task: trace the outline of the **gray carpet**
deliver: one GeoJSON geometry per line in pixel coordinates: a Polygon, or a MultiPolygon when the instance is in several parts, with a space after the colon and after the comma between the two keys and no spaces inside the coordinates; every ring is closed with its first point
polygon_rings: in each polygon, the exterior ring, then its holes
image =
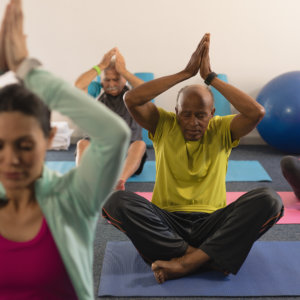
{"type": "MultiPolygon", "coordinates": [[[[228,191],[247,191],[260,186],[268,186],[272,187],[277,191],[291,191],[291,188],[282,175],[280,168],[280,161],[284,154],[268,146],[246,146],[242,145],[233,150],[230,159],[235,160],[258,160],[272,178],[272,182],[231,182],[226,184],[228,191]]],[[[95,295],[97,295],[104,252],[107,241],[116,241],[127,240],[127,237],[112,226],[106,223],[104,219],[100,218],[98,223],[94,246],[94,285],[95,295]]],[[[268,231],[260,240],[265,240],[270,241],[274,240],[279,241],[300,241],[300,225],[276,225],[268,231]]],[[[48,151],[47,156],[47,160],[74,160],[74,146],[68,151],[48,151]]],[[[147,192],[153,190],[154,183],[126,183],[126,190],[147,192]]],[[[282,297],[244,297],[234,299],[283,299],[282,297]]],[[[147,149],[148,153],[148,160],[155,160],[153,149],[147,149]]],[[[133,297],[115,297],[112,299],[143,299],[142,297],[135,298],[133,297]]],[[[183,297],[186,299],[203,299],[208,297],[183,297]]],[[[300,299],[300,297],[283,297],[286,299],[300,299]]],[[[161,297],[152,298],[151,296],[144,299],[164,299],[161,297]]],[[[223,299],[226,297],[211,297],[209,299],[223,299]]],[[[183,299],[182,297],[175,298],[173,297],[170,299],[183,299]]],[[[107,297],[101,297],[100,299],[111,299],[107,297]]],[[[300,277],[299,282],[300,285],[300,277]]]]}

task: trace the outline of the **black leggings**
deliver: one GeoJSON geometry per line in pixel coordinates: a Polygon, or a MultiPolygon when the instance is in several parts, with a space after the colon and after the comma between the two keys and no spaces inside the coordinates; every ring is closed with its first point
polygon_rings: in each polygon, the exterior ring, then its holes
{"type": "Polygon", "coordinates": [[[283,205],[281,199],[276,192],[268,188],[258,188],[243,195],[236,201],[225,207],[210,214],[198,212],[169,212],[158,207],[146,199],[134,193],[126,191],[120,191],[113,193],[103,207],[102,214],[117,228],[126,234],[133,243],[145,261],[149,263],[159,260],[167,260],[184,255],[189,245],[203,250],[211,259],[214,264],[224,271],[236,274],[246,258],[254,242],[281,218],[283,214],[283,205]]]}

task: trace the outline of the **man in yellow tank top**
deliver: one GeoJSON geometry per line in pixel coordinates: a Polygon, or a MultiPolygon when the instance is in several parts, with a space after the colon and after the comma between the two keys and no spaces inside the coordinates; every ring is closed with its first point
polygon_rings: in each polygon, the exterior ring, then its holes
{"type": "Polygon", "coordinates": [[[236,274],[246,258],[254,242],[282,217],[283,209],[282,201],[275,191],[268,188],[261,188],[250,191],[226,207],[226,191],[225,182],[228,160],[232,147],[237,146],[239,139],[254,129],[264,115],[264,108],[252,98],[238,89],[218,78],[216,73],[211,71],[209,55],[210,35],[205,34],[184,70],[177,73],[150,81],[128,92],[125,96],[125,102],[129,111],[138,123],[149,131],[149,136],[153,141],[156,158],[156,180],[152,202],[131,192],[122,191],[112,194],[103,208],[103,216],[109,219],[114,226],[126,233],[146,262],[150,263],[158,284],[173,278],[181,277],[202,268],[216,269],[226,274],[231,273],[236,274]],[[223,117],[214,116],[215,109],[212,94],[208,88],[200,85],[187,86],[179,91],[174,114],[155,106],[151,100],[178,83],[195,76],[199,72],[207,85],[211,85],[221,93],[236,109],[240,113],[223,117]]]}

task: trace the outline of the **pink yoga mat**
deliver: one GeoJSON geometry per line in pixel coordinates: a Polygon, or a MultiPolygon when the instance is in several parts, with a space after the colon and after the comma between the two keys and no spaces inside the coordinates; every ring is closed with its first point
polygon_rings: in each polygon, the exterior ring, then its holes
{"type": "MultiPolygon", "coordinates": [[[[282,192],[278,192],[278,193],[281,197],[285,206],[285,210],[284,215],[279,221],[277,224],[300,224],[300,202],[295,196],[293,192],[286,192],[280,191],[282,192]]],[[[237,199],[246,192],[227,192],[227,203],[229,204],[236,200],[237,199]]],[[[147,199],[151,202],[152,196],[152,192],[135,192],[138,194],[147,199]]]]}

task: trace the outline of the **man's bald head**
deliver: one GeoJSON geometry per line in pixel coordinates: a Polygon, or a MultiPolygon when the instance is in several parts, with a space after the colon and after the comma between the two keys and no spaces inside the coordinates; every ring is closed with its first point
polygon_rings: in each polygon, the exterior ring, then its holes
{"type": "Polygon", "coordinates": [[[201,85],[191,85],[183,87],[181,90],[180,89],[177,96],[176,105],[177,108],[181,107],[186,101],[194,101],[194,100],[200,105],[205,106],[209,106],[212,110],[214,107],[214,101],[213,96],[211,92],[208,88],[201,85]]]}

